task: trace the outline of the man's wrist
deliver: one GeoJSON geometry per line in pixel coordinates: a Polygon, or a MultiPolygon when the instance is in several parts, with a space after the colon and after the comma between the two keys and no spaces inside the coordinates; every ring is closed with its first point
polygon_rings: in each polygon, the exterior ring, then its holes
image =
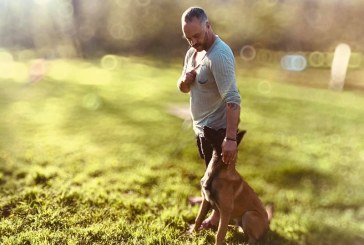
{"type": "Polygon", "coordinates": [[[225,137],[225,140],[228,141],[235,141],[236,143],[237,139],[236,138],[230,137],[225,137]]]}

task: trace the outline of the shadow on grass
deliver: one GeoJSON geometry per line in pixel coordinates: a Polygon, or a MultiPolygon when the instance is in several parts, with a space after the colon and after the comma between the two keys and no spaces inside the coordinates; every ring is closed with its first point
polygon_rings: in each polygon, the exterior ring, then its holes
{"type": "Polygon", "coordinates": [[[312,226],[310,231],[305,239],[305,244],[310,244],[315,245],[313,244],[329,245],[333,244],[338,245],[345,245],[349,244],[354,245],[359,245],[364,244],[364,239],[363,235],[360,235],[349,232],[333,227],[322,225],[318,223],[316,225],[312,226]]]}
{"type": "MultiPolygon", "coordinates": [[[[285,238],[276,232],[271,230],[256,244],[263,245],[297,245],[299,244],[314,245],[318,244],[323,245],[332,245],[330,244],[343,245],[350,244],[355,245],[359,245],[364,244],[364,237],[362,237],[342,231],[332,227],[319,225],[318,227],[313,227],[311,231],[303,237],[298,240],[285,238]]],[[[248,244],[246,236],[236,228],[232,228],[226,239],[226,244],[248,244]]],[[[214,240],[214,236],[210,236],[208,240],[213,244],[214,240]]]]}
{"type": "Polygon", "coordinates": [[[269,181],[281,187],[288,188],[299,188],[306,184],[313,185],[317,189],[324,185],[329,185],[333,184],[333,179],[329,175],[322,172],[316,169],[305,166],[298,165],[293,163],[288,163],[286,164],[282,164],[277,166],[275,170],[270,172],[266,178],[269,181]]]}
{"type": "MultiPolygon", "coordinates": [[[[293,240],[289,240],[286,238],[273,231],[269,230],[267,234],[260,241],[255,244],[260,245],[296,245],[300,244],[298,242],[293,240]]],[[[235,227],[231,229],[230,233],[226,238],[226,243],[229,244],[248,244],[247,240],[248,240],[246,236],[240,231],[235,227]]]]}

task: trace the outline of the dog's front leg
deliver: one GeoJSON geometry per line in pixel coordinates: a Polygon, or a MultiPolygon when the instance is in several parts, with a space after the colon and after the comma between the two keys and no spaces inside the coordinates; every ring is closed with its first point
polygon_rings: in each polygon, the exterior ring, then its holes
{"type": "Polygon", "coordinates": [[[194,230],[194,231],[198,231],[204,219],[211,208],[211,204],[204,198],[200,206],[199,212],[197,217],[195,221],[194,230]]]}
{"type": "Polygon", "coordinates": [[[215,245],[222,245],[226,234],[227,233],[228,225],[230,220],[231,214],[231,210],[221,210],[220,208],[220,220],[218,228],[217,235],[216,233],[215,245]]]}
{"type": "Polygon", "coordinates": [[[233,202],[233,191],[228,189],[227,191],[226,189],[220,193],[224,193],[224,194],[220,196],[219,203],[218,207],[220,212],[220,220],[218,230],[216,235],[215,244],[216,245],[222,245],[227,231],[234,205],[233,202]]]}

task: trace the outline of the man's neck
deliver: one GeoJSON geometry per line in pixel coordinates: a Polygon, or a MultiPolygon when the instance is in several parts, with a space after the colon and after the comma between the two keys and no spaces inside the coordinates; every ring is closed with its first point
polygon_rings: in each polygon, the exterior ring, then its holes
{"type": "Polygon", "coordinates": [[[205,51],[207,52],[211,47],[214,43],[217,37],[212,31],[211,34],[209,36],[208,40],[208,44],[205,51]]]}

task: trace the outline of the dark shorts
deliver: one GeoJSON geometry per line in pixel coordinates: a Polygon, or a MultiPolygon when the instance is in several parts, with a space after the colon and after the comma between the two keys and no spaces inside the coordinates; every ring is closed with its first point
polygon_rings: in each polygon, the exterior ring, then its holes
{"type": "MultiPolygon", "coordinates": [[[[200,136],[196,136],[196,141],[200,157],[203,159],[204,159],[206,167],[207,167],[212,157],[213,149],[211,145],[206,139],[205,137],[200,136]]],[[[226,129],[221,129],[217,131],[224,134],[226,133],[226,129]]]]}

